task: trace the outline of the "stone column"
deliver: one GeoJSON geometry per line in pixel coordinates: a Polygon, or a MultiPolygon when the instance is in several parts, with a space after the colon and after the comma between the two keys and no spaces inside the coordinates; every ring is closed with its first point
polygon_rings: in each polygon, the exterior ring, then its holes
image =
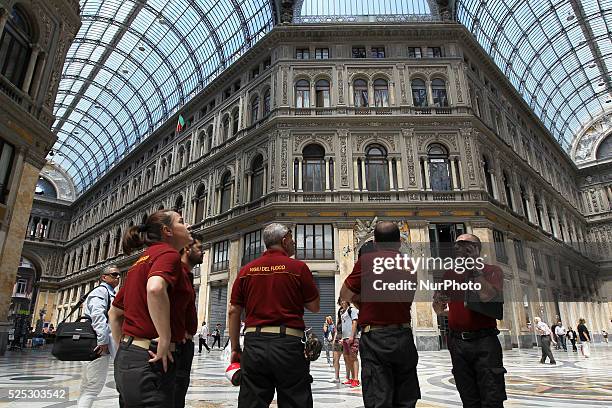
{"type": "Polygon", "coordinates": [[[358,160],[359,159],[355,158],[353,160],[353,176],[354,190],[360,190],[359,185],[359,175],[358,160]]]}
{"type": "Polygon", "coordinates": [[[29,94],[29,89],[32,82],[32,79],[37,60],[41,48],[39,44],[32,44],[31,48],[32,48],[30,57],[26,71],[22,87],[22,91],[29,94]]]}
{"type": "Polygon", "coordinates": [[[266,195],[267,193],[267,170],[268,164],[266,163],[264,164],[263,175],[263,195],[266,195]]]}
{"type": "Polygon", "coordinates": [[[302,192],[303,190],[303,182],[302,178],[303,164],[303,159],[302,157],[298,157],[298,186],[297,191],[302,192]]]}
{"type": "Polygon", "coordinates": [[[368,81],[368,107],[371,107],[375,105],[374,96],[374,92],[373,85],[372,81],[368,81]]]}
{"type": "Polygon", "coordinates": [[[252,194],[251,195],[252,187],[252,173],[253,172],[249,171],[246,173],[247,185],[247,192],[246,201],[249,202],[251,198],[252,194]]]}
{"type": "MultiPolygon", "coordinates": [[[[416,294],[411,313],[413,318],[412,324],[415,337],[415,343],[418,350],[439,350],[439,332],[436,313],[433,310],[432,305],[433,291],[419,291],[416,294]]],[[[410,241],[414,251],[414,257],[421,253],[425,256],[430,256],[429,238],[427,222],[413,222],[409,224],[409,233],[410,241]]],[[[433,281],[433,276],[432,271],[421,268],[417,270],[417,281],[433,281]]]]}
{"type": "Polygon", "coordinates": [[[455,158],[450,159],[451,174],[453,186],[453,190],[458,190],[458,185],[456,172],[455,165],[455,158]]]}
{"type": "Polygon", "coordinates": [[[426,87],[427,99],[428,107],[432,107],[433,105],[433,96],[431,88],[431,80],[428,79],[426,82],[426,87]]]}
{"type": "Polygon", "coordinates": [[[424,160],[425,173],[425,177],[424,184],[425,190],[431,190],[430,181],[430,172],[429,163],[427,159],[424,160]]]}
{"type": "Polygon", "coordinates": [[[335,300],[339,296],[340,290],[344,281],[352,271],[355,261],[354,235],[353,226],[351,223],[337,223],[338,240],[338,244],[335,250],[335,258],[338,263],[338,269],[336,274],[335,295],[335,300]]]}
{"type": "Polygon", "coordinates": [[[198,323],[199,328],[204,320],[205,321],[207,317],[206,315],[207,311],[208,297],[209,260],[211,256],[211,248],[209,242],[205,247],[203,255],[202,263],[200,265],[200,279],[197,309],[198,323]]]}
{"type": "Polygon", "coordinates": [[[461,190],[465,189],[465,181],[463,172],[463,168],[462,163],[460,158],[457,158],[458,170],[459,174],[460,188],[461,190]]]}
{"type": "Polygon", "coordinates": [[[394,186],[393,173],[392,160],[387,160],[388,166],[388,170],[390,186],[390,190],[394,190],[395,187],[394,186]]]}
{"type": "Polygon", "coordinates": [[[398,158],[396,161],[397,173],[397,186],[398,190],[403,190],[403,176],[402,172],[401,159],[398,158]]]}
{"type": "MultiPolygon", "coordinates": [[[[227,300],[226,313],[229,312],[232,288],[235,280],[238,275],[241,263],[240,250],[240,235],[230,238],[229,247],[228,279],[227,300]]],[[[225,328],[229,327],[228,325],[227,314],[226,316],[226,323],[225,328]]]]}
{"type": "Polygon", "coordinates": [[[368,192],[367,185],[366,175],[365,166],[365,162],[363,159],[361,164],[362,183],[362,191],[368,192]]]}
{"type": "Polygon", "coordinates": [[[325,191],[330,191],[330,159],[329,157],[325,157],[325,191]]]}
{"type": "Polygon", "coordinates": [[[216,210],[215,215],[216,215],[220,214],[221,210],[221,190],[220,188],[216,188],[215,193],[215,198],[216,210]]]}
{"type": "Polygon", "coordinates": [[[13,180],[12,186],[15,190],[14,201],[7,204],[11,210],[6,217],[5,233],[0,252],[0,289],[0,355],[3,355],[6,349],[8,340],[8,330],[13,326],[7,320],[12,293],[21,256],[24,238],[32,206],[34,190],[39,176],[40,169],[28,162],[24,161],[24,151],[19,151],[15,156],[13,180]]]}

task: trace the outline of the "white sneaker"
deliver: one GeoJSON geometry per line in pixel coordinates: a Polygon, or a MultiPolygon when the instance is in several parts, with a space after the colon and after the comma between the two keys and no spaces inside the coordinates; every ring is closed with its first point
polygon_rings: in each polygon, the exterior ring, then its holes
{"type": "Polygon", "coordinates": [[[340,379],[338,378],[334,378],[329,381],[331,383],[340,383],[340,379]]]}

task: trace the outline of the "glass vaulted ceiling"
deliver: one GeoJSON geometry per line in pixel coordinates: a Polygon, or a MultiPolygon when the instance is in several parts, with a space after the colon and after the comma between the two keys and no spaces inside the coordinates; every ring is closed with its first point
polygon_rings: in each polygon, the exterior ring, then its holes
{"type": "Polygon", "coordinates": [[[54,108],[56,119],[52,128],[58,135],[52,159],[72,176],[79,192],[83,191],[133,147],[146,137],[272,28],[273,19],[270,0],[80,0],[82,25],[67,55],[54,108]]]}
{"type": "Polygon", "coordinates": [[[580,129],[605,110],[612,108],[610,70],[612,62],[612,44],[610,30],[612,26],[612,0],[457,0],[457,17],[472,33],[563,147],[569,150],[580,129]]]}

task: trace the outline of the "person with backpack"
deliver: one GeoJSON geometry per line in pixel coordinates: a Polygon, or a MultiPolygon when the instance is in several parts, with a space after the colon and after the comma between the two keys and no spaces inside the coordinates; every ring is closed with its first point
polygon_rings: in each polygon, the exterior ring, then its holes
{"type": "Polygon", "coordinates": [[[342,331],[343,335],[342,342],[344,359],[346,367],[348,367],[350,377],[343,384],[352,387],[352,388],[360,386],[359,375],[359,359],[358,359],[360,332],[358,324],[359,310],[343,299],[343,309],[345,310],[341,317],[342,331]]]}
{"type": "Polygon", "coordinates": [[[101,284],[90,291],[84,303],[83,315],[91,319],[93,327],[97,336],[97,346],[95,350],[98,357],[91,361],[84,362],[83,365],[79,397],[77,403],[77,408],[90,408],[93,404],[94,400],[102,390],[106,381],[110,359],[114,358],[116,350],[112,340],[108,314],[112,302],[115,296],[115,288],[119,285],[120,275],[118,268],[114,265],[104,267],[103,273],[100,278],[101,284]]]}
{"type": "Polygon", "coordinates": [[[327,364],[331,367],[332,363],[330,357],[330,353],[332,346],[335,333],[335,325],[333,324],[333,320],[331,316],[327,316],[324,323],[323,328],[324,348],[325,348],[327,364]]]}

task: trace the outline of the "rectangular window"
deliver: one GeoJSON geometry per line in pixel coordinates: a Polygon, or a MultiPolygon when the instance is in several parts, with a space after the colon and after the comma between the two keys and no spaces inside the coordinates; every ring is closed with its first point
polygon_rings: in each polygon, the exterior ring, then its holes
{"type": "Polygon", "coordinates": [[[18,295],[24,295],[26,294],[27,286],[27,280],[25,279],[18,279],[16,284],[15,287],[15,294],[18,295]]]}
{"type": "Polygon", "coordinates": [[[310,58],[309,53],[309,49],[307,48],[298,48],[300,49],[296,49],[296,54],[295,58],[298,59],[308,59],[310,58]]]}
{"type": "Polygon", "coordinates": [[[228,270],[229,265],[229,240],[226,240],[215,243],[213,247],[213,251],[212,272],[228,270]]]}
{"type": "Polygon", "coordinates": [[[421,49],[420,47],[409,47],[408,50],[408,57],[411,58],[422,58],[421,49]]]}
{"type": "Polygon", "coordinates": [[[365,47],[353,47],[352,50],[352,58],[366,58],[366,51],[365,47]]]}
{"type": "Polygon", "coordinates": [[[554,265],[553,257],[550,255],[546,255],[547,265],[549,278],[552,280],[556,280],[556,273],[554,265]]]}
{"type": "Polygon", "coordinates": [[[374,58],[385,58],[385,48],[383,47],[372,47],[371,50],[371,57],[374,58]]]}
{"type": "Polygon", "coordinates": [[[442,56],[442,49],[439,47],[429,47],[427,51],[427,56],[430,58],[441,58],[442,56]]]}
{"type": "Polygon", "coordinates": [[[438,257],[442,258],[454,256],[454,243],[457,237],[465,232],[465,226],[461,223],[456,224],[430,224],[428,228],[429,232],[430,249],[432,257],[438,257]]]}
{"type": "Polygon", "coordinates": [[[540,261],[540,255],[537,249],[533,248],[532,249],[532,258],[535,274],[539,276],[542,276],[542,271],[540,261]]]}
{"type": "Polygon", "coordinates": [[[8,198],[9,190],[10,177],[12,173],[12,169],[13,165],[15,149],[13,145],[6,142],[0,139],[0,204],[6,204],[8,198]]]}
{"type": "Polygon", "coordinates": [[[493,231],[494,244],[497,260],[504,263],[508,263],[508,260],[505,243],[505,238],[503,233],[494,229],[493,231]]]}
{"type": "Polygon", "coordinates": [[[333,248],[333,229],[332,225],[326,224],[298,224],[296,227],[295,237],[296,247],[296,259],[334,259],[333,248]]]}
{"type": "Polygon", "coordinates": [[[315,59],[329,59],[330,57],[329,48],[316,48],[315,51],[315,59]]]}
{"type": "Polygon", "coordinates": [[[523,242],[519,240],[514,240],[514,246],[518,268],[523,269],[521,270],[526,270],[526,262],[524,250],[523,242]]]}
{"type": "Polygon", "coordinates": [[[264,246],[262,238],[262,230],[258,230],[244,235],[244,247],[242,261],[242,266],[253,260],[259,257],[265,251],[264,246]]]}

